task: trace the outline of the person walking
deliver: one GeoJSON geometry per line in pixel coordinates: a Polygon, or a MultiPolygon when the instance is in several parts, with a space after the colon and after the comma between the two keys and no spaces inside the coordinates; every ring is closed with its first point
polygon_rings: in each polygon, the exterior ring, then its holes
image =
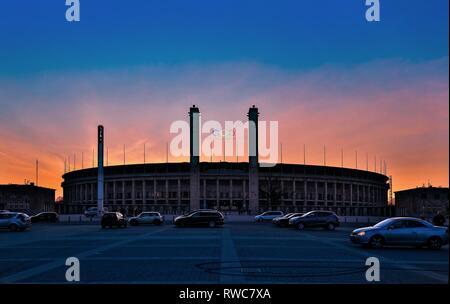
{"type": "Polygon", "coordinates": [[[438,213],[434,216],[432,220],[433,224],[433,225],[438,226],[444,226],[445,222],[446,221],[444,216],[442,215],[440,211],[438,211],[438,213]]]}

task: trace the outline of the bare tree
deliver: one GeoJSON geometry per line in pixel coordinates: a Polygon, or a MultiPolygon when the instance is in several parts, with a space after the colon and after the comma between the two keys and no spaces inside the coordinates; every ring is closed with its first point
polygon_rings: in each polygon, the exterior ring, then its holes
{"type": "Polygon", "coordinates": [[[280,181],[275,176],[274,178],[270,172],[266,177],[263,183],[260,188],[260,191],[262,195],[263,193],[263,197],[267,199],[267,206],[269,209],[273,209],[279,207],[282,198],[281,185],[280,181]]]}

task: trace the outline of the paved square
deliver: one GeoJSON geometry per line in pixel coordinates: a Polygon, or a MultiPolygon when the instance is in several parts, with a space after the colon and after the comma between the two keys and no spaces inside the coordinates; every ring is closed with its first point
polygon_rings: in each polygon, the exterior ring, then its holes
{"type": "Polygon", "coordinates": [[[142,226],[123,229],[102,229],[97,225],[35,224],[30,231],[19,233],[0,231],[0,283],[65,283],[65,259],[72,256],[79,258],[81,265],[81,283],[361,283],[365,283],[365,258],[373,256],[379,258],[381,263],[381,283],[448,283],[448,244],[439,251],[411,248],[385,248],[380,250],[368,249],[351,244],[348,237],[352,227],[344,227],[332,232],[319,229],[302,231],[276,227],[270,223],[250,223],[230,222],[219,228],[176,228],[170,223],[160,226],[142,226]]]}

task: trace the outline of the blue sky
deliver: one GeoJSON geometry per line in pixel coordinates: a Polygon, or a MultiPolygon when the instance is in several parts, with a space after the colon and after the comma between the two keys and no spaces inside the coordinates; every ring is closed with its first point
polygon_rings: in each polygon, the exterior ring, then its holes
{"type": "Polygon", "coordinates": [[[104,124],[111,164],[121,163],[124,143],[129,162],[141,162],[144,142],[151,162],[165,161],[165,143],[170,141],[169,127],[172,121],[187,118],[188,106],[198,104],[204,119],[227,120],[243,120],[250,105],[259,105],[262,120],[279,120],[279,137],[283,144],[283,161],[294,163],[302,162],[299,151],[308,145],[308,164],[322,164],[323,146],[327,145],[327,164],[340,166],[340,149],[346,150],[345,166],[354,167],[354,151],[387,161],[395,190],[421,185],[429,180],[436,185],[448,185],[449,149],[448,0],[381,0],[381,22],[369,23],[365,20],[366,0],[81,0],[81,22],[71,24],[65,20],[65,0],[0,0],[0,183],[19,183],[33,178],[35,159],[39,158],[41,184],[60,190],[61,176],[67,155],[90,155],[96,139],[96,124],[104,124]]]}
{"type": "Polygon", "coordinates": [[[203,64],[232,62],[253,62],[276,66],[286,69],[308,69],[327,64],[356,64],[382,58],[400,58],[416,62],[448,56],[448,0],[381,0],[381,23],[367,23],[364,17],[366,0],[283,0],[279,1],[251,0],[131,0],[81,0],[81,23],[69,23],[65,21],[65,0],[26,0],[20,1],[0,0],[0,75],[9,77],[53,71],[104,69],[152,65],[203,64]]]}

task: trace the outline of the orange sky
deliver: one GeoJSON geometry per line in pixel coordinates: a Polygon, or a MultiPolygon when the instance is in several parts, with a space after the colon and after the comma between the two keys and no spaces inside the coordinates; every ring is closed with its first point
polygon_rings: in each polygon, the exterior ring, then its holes
{"type": "MultiPolygon", "coordinates": [[[[211,67],[188,66],[181,68],[165,69],[144,67],[139,69],[64,75],[41,75],[24,81],[0,80],[1,103],[0,120],[0,183],[23,183],[25,179],[35,180],[35,158],[40,162],[39,185],[57,189],[57,195],[61,195],[60,183],[64,167],[64,158],[76,154],[76,166],[80,169],[82,152],[85,167],[92,166],[92,149],[96,144],[96,126],[100,123],[105,126],[106,145],[109,149],[109,164],[123,163],[123,144],[127,147],[127,163],[143,162],[143,144],[147,144],[147,162],[165,162],[165,143],[172,138],[168,128],[174,120],[186,120],[189,105],[199,105],[203,120],[245,120],[249,105],[256,104],[261,112],[261,120],[275,120],[279,122],[279,136],[283,146],[283,163],[303,163],[303,144],[307,145],[307,164],[323,164],[323,145],[327,150],[327,165],[340,166],[341,148],[344,148],[344,166],[355,167],[355,151],[358,150],[359,168],[365,169],[367,152],[369,156],[369,169],[373,170],[374,158],[386,160],[389,174],[393,176],[394,190],[418,186],[430,181],[434,186],[448,186],[449,115],[448,58],[417,64],[396,60],[369,63],[350,67],[326,66],[305,72],[284,71],[271,66],[237,63],[211,67]]],[[[184,161],[188,159],[175,159],[171,156],[169,161],[184,161]]]]}

